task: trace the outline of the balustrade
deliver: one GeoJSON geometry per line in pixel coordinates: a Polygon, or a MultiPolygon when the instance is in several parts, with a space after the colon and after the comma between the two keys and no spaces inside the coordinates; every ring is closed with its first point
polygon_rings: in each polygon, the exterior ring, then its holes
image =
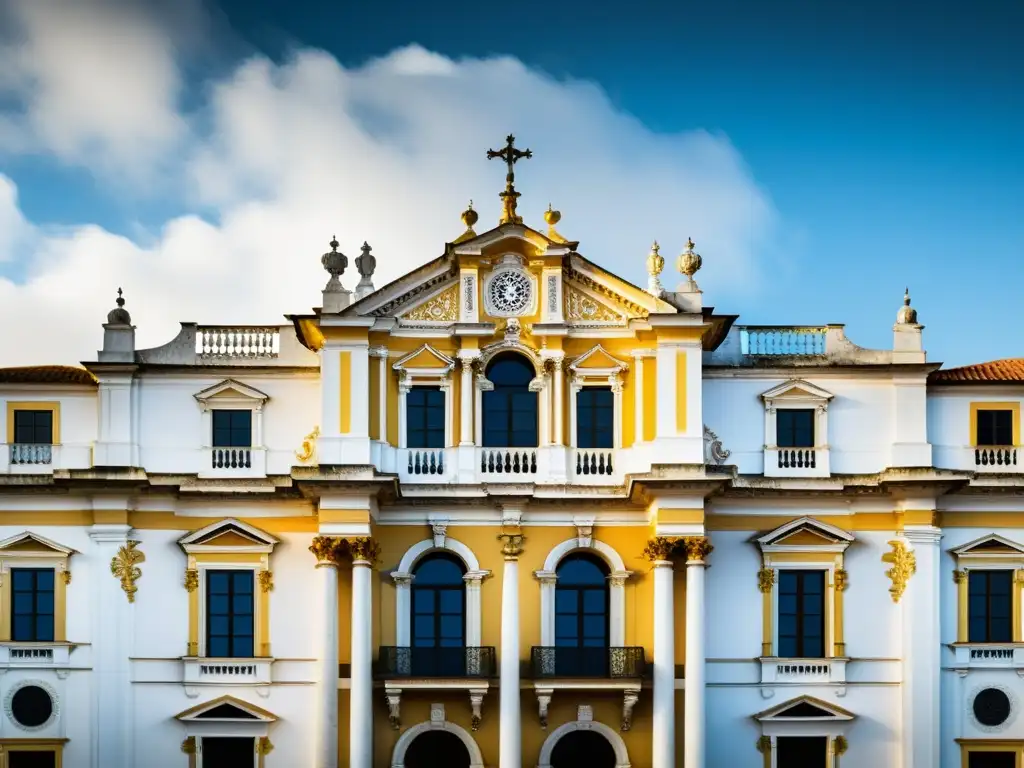
{"type": "Polygon", "coordinates": [[[280,350],[280,335],[278,329],[249,327],[199,327],[196,333],[196,354],[205,357],[251,358],[269,358],[278,357],[280,350]]]}
{"type": "Polygon", "coordinates": [[[784,448],[780,447],[777,451],[778,457],[778,467],[782,469],[812,469],[816,468],[816,450],[813,448],[784,448]]]}
{"type": "Polygon", "coordinates": [[[531,649],[531,664],[534,678],[566,677],[615,679],[620,678],[641,678],[644,674],[646,662],[643,647],[596,647],[538,646],[531,649]]]}
{"type": "Polygon", "coordinates": [[[53,460],[53,446],[49,444],[35,443],[12,443],[10,447],[10,465],[50,465],[53,460]]]}
{"type": "Polygon", "coordinates": [[[611,476],[613,472],[613,451],[609,449],[575,449],[575,466],[574,471],[577,476],[611,476]]]}
{"type": "Polygon", "coordinates": [[[480,473],[486,475],[505,475],[520,474],[537,475],[537,451],[533,449],[503,448],[483,448],[480,452],[480,473]]]}
{"type": "Polygon", "coordinates": [[[973,448],[975,466],[984,469],[997,469],[1002,468],[1009,470],[1018,466],[1018,447],[1010,446],[1003,447],[987,446],[973,448]]]}
{"type": "Polygon", "coordinates": [[[247,447],[213,447],[211,454],[211,465],[213,469],[221,470],[240,469],[252,469],[252,449],[247,447]]]}
{"type": "Polygon", "coordinates": [[[445,471],[444,449],[409,449],[408,454],[406,470],[409,475],[443,475],[445,471]]]}
{"type": "Polygon", "coordinates": [[[487,678],[495,676],[495,647],[429,647],[381,646],[377,666],[377,676],[381,678],[452,678],[475,677],[487,678]]]}
{"type": "Polygon", "coordinates": [[[749,326],[741,330],[741,352],[746,355],[757,356],[795,356],[825,355],[827,327],[757,327],[749,326]]]}

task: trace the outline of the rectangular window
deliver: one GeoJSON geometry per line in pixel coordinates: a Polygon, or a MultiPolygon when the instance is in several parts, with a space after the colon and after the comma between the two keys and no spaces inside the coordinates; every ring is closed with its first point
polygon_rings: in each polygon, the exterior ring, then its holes
{"type": "Polygon", "coordinates": [[[817,570],[784,570],[779,573],[778,617],[779,621],[779,656],[787,658],[823,658],[825,654],[824,633],[824,594],[825,572],[817,570]]]}
{"type": "Polygon", "coordinates": [[[252,443],[252,412],[248,410],[213,410],[213,427],[212,446],[217,447],[250,447],[252,443]]]}
{"type": "Polygon", "coordinates": [[[827,750],[828,737],[776,737],[776,768],[825,768],[828,763],[827,750]]]}
{"type": "Polygon", "coordinates": [[[1013,572],[1009,570],[995,570],[991,571],[969,570],[968,575],[968,617],[969,625],[968,638],[969,642],[1012,642],[1012,582],[1013,572]]]}
{"type": "Polygon", "coordinates": [[[977,446],[1013,446],[1013,412],[1009,410],[978,410],[976,414],[977,421],[976,428],[977,446]]]}
{"type": "Polygon", "coordinates": [[[408,448],[445,448],[445,394],[440,387],[416,387],[412,388],[406,396],[406,415],[407,431],[406,440],[408,448]]]}
{"type": "Polygon", "coordinates": [[[56,768],[57,764],[57,759],[56,752],[50,749],[44,751],[38,750],[30,750],[6,749],[7,761],[7,768],[56,768]]]}
{"type": "Polygon", "coordinates": [[[202,737],[201,741],[202,763],[205,768],[251,768],[254,762],[255,748],[254,737],[202,737]]]}
{"type": "Polygon", "coordinates": [[[11,570],[12,588],[12,640],[16,642],[54,642],[54,593],[55,573],[53,569],[15,568],[11,570]]]}
{"type": "Polygon", "coordinates": [[[968,768],[1017,768],[1018,764],[1016,760],[1017,752],[1013,751],[987,751],[983,752],[968,752],[968,768]]]}
{"type": "Polygon", "coordinates": [[[609,387],[584,387],[577,394],[577,447],[587,449],[605,449],[613,447],[614,421],[614,395],[609,387]]]}
{"type": "Polygon", "coordinates": [[[248,570],[211,570],[206,572],[207,596],[206,612],[207,616],[207,642],[206,653],[207,657],[232,658],[250,658],[254,656],[254,573],[248,570]]]}
{"type": "Polygon", "coordinates": [[[20,444],[53,444],[53,412],[49,410],[14,410],[14,442],[20,444]]]}
{"type": "Polygon", "coordinates": [[[794,448],[808,448],[815,447],[814,422],[815,409],[780,409],[776,411],[777,447],[794,448]]]}

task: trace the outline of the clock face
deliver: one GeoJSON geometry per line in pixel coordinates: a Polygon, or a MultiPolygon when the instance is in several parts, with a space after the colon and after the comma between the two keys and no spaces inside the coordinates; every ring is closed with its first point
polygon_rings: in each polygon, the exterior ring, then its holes
{"type": "Polygon", "coordinates": [[[532,299],[532,283],[528,276],[516,270],[508,270],[495,275],[490,282],[488,290],[490,303],[496,312],[505,315],[521,315],[529,309],[532,299]]]}

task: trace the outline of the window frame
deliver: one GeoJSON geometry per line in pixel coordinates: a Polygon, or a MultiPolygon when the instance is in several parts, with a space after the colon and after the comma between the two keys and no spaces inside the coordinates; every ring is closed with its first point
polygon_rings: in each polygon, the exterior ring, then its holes
{"type": "MultiPolygon", "coordinates": [[[[204,590],[203,635],[202,642],[208,658],[243,659],[256,658],[257,644],[257,629],[258,625],[257,614],[258,599],[257,594],[259,587],[256,569],[250,568],[228,568],[212,565],[201,569],[201,576],[202,586],[204,590]],[[251,623],[251,640],[253,655],[239,655],[231,652],[226,655],[208,656],[211,642],[210,599],[210,591],[212,587],[210,578],[211,574],[230,574],[228,595],[232,598],[236,595],[234,588],[234,573],[246,573],[250,575],[252,588],[251,592],[252,608],[250,615],[251,623]]],[[[235,639],[236,635],[232,627],[227,635],[230,650],[234,651],[235,639]]],[[[227,615],[233,624],[235,614],[232,606],[227,615]]]]}
{"type": "Polygon", "coordinates": [[[575,444],[584,450],[609,450],[615,448],[615,423],[616,419],[615,406],[615,394],[610,385],[606,386],[596,386],[582,387],[575,390],[574,395],[577,401],[576,405],[575,444]],[[611,423],[608,433],[608,445],[580,445],[586,441],[581,439],[583,435],[581,413],[590,412],[592,421],[590,429],[589,442],[596,443],[596,438],[599,433],[599,429],[596,425],[597,413],[602,410],[607,410],[609,414],[611,423]],[[580,402],[585,394],[607,393],[610,401],[605,405],[592,404],[582,407],[580,402]]]}
{"type": "Polygon", "coordinates": [[[846,735],[850,725],[857,717],[851,712],[821,699],[807,695],[800,695],[753,716],[760,726],[762,735],[756,743],[757,749],[762,753],[763,768],[788,768],[777,764],[777,740],[781,738],[802,737],[826,737],[826,760],[822,768],[838,768],[840,757],[847,749],[846,735]],[[829,713],[826,717],[810,717],[788,716],[786,712],[802,704],[808,704],[829,713]]]}
{"type": "Polygon", "coordinates": [[[1007,645],[1024,642],[1024,545],[993,533],[981,537],[949,550],[955,561],[953,576],[957,589],[957,636],[955,646],[988,645],[1007,645]],[[971,641],[969,632],[970,612],[970,594],[969,589],[970,573],[975,570],[984,571],[1011,571],[1011,639],[1007,641],[971,641]]]}
{"type": "Polygon", "coordinates": [[[412,570],[411,598],[409,602],[410,648],[467,648],[468,623],[467,618],[467,601],[466,564],[457,556],[440,549],[429,553],[418,559],[412,570]],[[447,615],[441,611],[438,595],[440,591],[458,592],[460,596],[460,612],[462,627],[461,646],[448,646],[440,644],[441,624],[442,616],[447,615]],[[434,584],[417,586],[416,581],[417,572],[425,563],[435,559],[449,561],[460,569],[462,576],[459,586],[434,584]],[[427,614],[417,613],[416,598],[418,592],[424,592],[429,590],[434,594],[435,605],[430,614],[434,622],[434,646],[417,646],[416,617],[427,614]]]}
{"type": "Polygon", "coordinates": [[[1020,413],[1021,405],[1020,401],[977,401],[969,403],[969,438],[971,447],[1021,447],[1021,422],[1020,413]],[[980,444],[978,438],[978,415],[980,411],[1004,410],[1011,412],[1011,429],[1012,445],[1004,446],[988,446],[980,444]]]}
{"type": "MultiPolygon", "coordinates": [[[[543,374],[538,375],[533,360],[517,351],[506,350],[488,359],[482,366],[488,386],[480,391],[480,446],[488,448],[513,448],[525,450],[534,449],[546,444],[544,438],[545,427],[542,411],[544,405],[543,390],[547,389],[543,374]],[[530,396],[534,419],[532,434],[534,439],[523,444],[513,444],[513,440],[506,440],[505,444],[488,442],[486,425],[488,420],[488,395],[492,395],[504,388],[490,380],[492,366],[506,358],[518,358],[525,370],[532,374],[523,391],[517,391],[513,394],[530,396]],[[545,383],[544,387],[537,387],[534,383],[540,377],[545,383]]],[[[516,409],[510,397],[508,404],[507,424],[509,438],[516,430],[514,426],[516,409]]]]}
{"type": "Polygon", "coordinates": [[[23,643],[57,645],[67,642],[66,627],[68,585],[70,581],[70,559],[77,551],[30,532],[24,532],[0,542],[0,631],[0,642],[19,645],[23,643]],[[53,570],[54,579],[53,641],[13,641],[13,578],[11,570],[22,569],[53,570]],[[27,542],[34,542],[34,549],[26,549],[23,545],[27,542]],[[10,550],[15,545],[22,545],[20,549],[10,550]]]}
{"type": "Polygon", "coordinates": [[[828,477],[830,473],[830,455],[828,417],[829,406],[835,395],[807,381],[799,379],[790,379],[760,394],[765,410],[764,465],[763,470],[765,477],[828,477]],[[803,410],[814,409],[813,437],[815,445],[808,447],[790,447],[778,445],[778,430],[777,413],[781,410],[803,410]],[[792,467],[780,466],[779,450],[805,450],[814,452],[814,467],[792,467]]]}
{"type": "MultiPolygon", "coordinates": [[[[254,414],[252,410],[247,408],[222,408],[216,407],[211,409],[211,448],[252,448],[254,440],[254,414]],[[217,443],[218,428],[217,423],[219,413],[229,417],[242,413],[247,413],[249,417],[248,422],[248,435],[249,439],[246,444],[235,444],[231,438],[227,444],[217,443]]],[[[237,428],[232,424],[226,428],[232,437],[237,428]]]]}
{"type": "Polygon", "coordinates": [[[570,377],[570,414],[569,433],[570,447],[574,449],[601,451],[614,450],[622,447],[623,402],[625,379],[630,367],[629,363],[613,356],[604,349],[602,345],[598,344],[585,353],[574,359],[568,366],[570,377]],[[593,448],[581,449],[579,445],[578,395],[583,388],[592,386],[610,388],[613,398],[613,420],[612,443],[611,448],[593,448]]]}
{"type": "Polygon", "coordinates": [[[42,738],[38,739],[10,738],[1,738],[0,743],[0,766],[7,768],[8,762],[8,755],[13,752],[40,752],[53,754],[55,758],[54,764],[56,768],[63,768],[63,750],[67,739],[61,738],[42,738]]]}
{"type": "Polygon", "coordinates": [[[51,439],[50,445],[61,445],[60,416],[61,412],[60,401],[6,401],[6,443],[15,445],[15,413],[21,411],[50,411],[52,420],[51,439]]]}
{"type": "Polygon", "coordinates": [[[783,407],[776,410],[776,443],[779,448],[815,448],[817,440],[814,408],[783,407]],[[796,414],[805,414],[809,417],[810,425],[810,444],[797,444],[795,440],[797,432],[795,423],[793,431],[794,441],[792,444],[783,445],[780,438],[780,423],[783,415],[789,416],[796,414]]]}
{"type": "Polygon", "coordinates": [[[1006,644],[1014,642],[1014,624],[1017,617],[1014,610],[1015,570],[1008,568],[978,568],[967,569],[968,595],[968,642],[972,644],[1006,644]],[[991,639],[992,635],[992,576],[997,574],[1006,576],[1008,588],[1006,596],[1009,611],[1008,622],[1009,635],[1006,639],[1000,640],[991,639]],[[971,582],[973,577],[982,575],[986,577],[987,587],[985,594],[985,639],[972,639],[970,635],[972,615],[971,611],[972,603],[971,582]]]}
{"type": "Polygon", "coordinates": [[[961,754],[961,768],[970,768],[970,755],[974,753],[997,752],[1012,752],[1015,757],[1015,768],[1024,768],[1024,739],[1010,739],[994,742],[988,739],[970,739],[958,738],[954,740],[959,746],[961,754]]]}
{"type": "MultiPolygon", "coordinates": [[[[408,440],[408,394],[415,386],[439,387],[444,395],[444,449],[453,445],[453,391],[455,384],[452,374],[456,361],[428,344],[423,345],[399,359],[391,366],[398,378],[398,416],[397,433],[399,449],[409,449],[408,440]]],[[[442,450],[442,448],[413,448],[410,450],[442,450]]]]}
{"type": "Polygon", "coordinates": [[[273,747],[269,737],[270,729],[279,720],[276,715],[255,705],[230,695],[225,695],[189,708],[173,717],[184,726],[186,737],[181,746],[181,751],[188,755],[188,768],[203,768],[201,742],[204,737],[254,738],[253,768],[265,768],[265,756],[273,747]],[[225,704],[241,710],[251,717],[207,719],[202,718],[203,713],[225,704]]]}
{"type": "Polygon", "coordinates": [[[795,568],[788,565],[775,570],[778,587],[774,614],[776,621],[774,638],[775,646],[780,658],[807,659],[828,658],[828,610],[829,606],[828,593],[829,574],[827,568],[795,568]],[[806,638],[803,606],[798,605],[796,615],[798,625],[795,638],[796,644],[796,654],[781,655],[781,613],[780,602],[782,595],[782,582],[784,573],[797,574],[797,603],[801,603],[806,594],[801,590],[807,573],[821,574],[821,608],[820,621],[822,650],[827,652],[821,655],[810,655],[803,652],[806,638]]]}
{"type": "Polygon", "coordinates": [[[20,564],[10,568],[11,598],[9,606],[11,627],[11,642],[40,643],[52,643],[56,641],[57,589],[57,582],[59,578],[56,569],[45,567],[33,567],[20,564]],[[17,596],[26,592],[17,588],[17,576],[21,573],[32,573],[33,588],[29,592],[33,598],[33,610],[27,614],[17,612],[17,596]],[[50,613],[40,612],[38,608],[38,600],[40,591],[38,587],[38,576],[42,573],[50,573],[52,580],[50,591],[52,606],[50,613]],[[26,638],[17,638],[17,616],[31,615],[32,625],[32,637],[26,638]],[[51,627],[50,638],[39,637],[38,624],[39,618],[49,616],[51,627]]]}
{"type": "Polygon", "coordinates": [[[406,416],[405,420],[406,446],[413,449],[436,450],[447,447],[449,427],[447,423],[448,419],[447,394],[444,388],[438,385],[420,383],[412,385],[406,394],[406,416]],[[410,402],[411,396],[420,392],[432,395],[436,393],[440,401],[431,405],[428,401],[422,405],[410,402]],[[440,445],[414,445],[410,437],[413,431],[422,431],[425,439],[420,442],[431,443],[431,436],[439,437],[440,445]],[[412,415],[416,409],[422,409],[424,413],[424,427],[420,430],[414,430],[412,426],[412,415]],[[440,408],[442,423],[440,429],[429,427],[429,417],[432,410],[440,408]]]}

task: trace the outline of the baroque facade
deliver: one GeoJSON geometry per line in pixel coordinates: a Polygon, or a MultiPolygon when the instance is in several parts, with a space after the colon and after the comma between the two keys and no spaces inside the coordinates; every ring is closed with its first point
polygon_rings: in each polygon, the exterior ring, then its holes
{"type": "Polygon", "coordinates": [[[751,327],[707,306],[694,278],[703,262],[690,241],[678,257],[679,287],[665,290],[658,246],[647,257],[648,286],[640,289],[587,259],[556,230],[561,215],[549,208],[546,228],[532,229],[517,215],[512,163],[527,156],[510,141],[494,155],[509,164],[501,222],[480,234],[472,207],[463,213],[464,231],[435,259],[380,289],[373,287],[374,255],[364,244],[354,292],[343,287],[348,260],[335,241],[321,260],[330,277],[319,309],[261,328],[183,325],[177,337],[156,349],[139,349],[122,296],[103,326],[103,350],[83,366],[0,369],[0,641],[0,768],[520,768],[807,768],[1020,768],[1024,759],[1024,505],[1020,429],[1024,360],[947,369],[926,360],[921,325],[907,295],[888,350],[866,350],[846,339],[843,326],[751,327]]]}

